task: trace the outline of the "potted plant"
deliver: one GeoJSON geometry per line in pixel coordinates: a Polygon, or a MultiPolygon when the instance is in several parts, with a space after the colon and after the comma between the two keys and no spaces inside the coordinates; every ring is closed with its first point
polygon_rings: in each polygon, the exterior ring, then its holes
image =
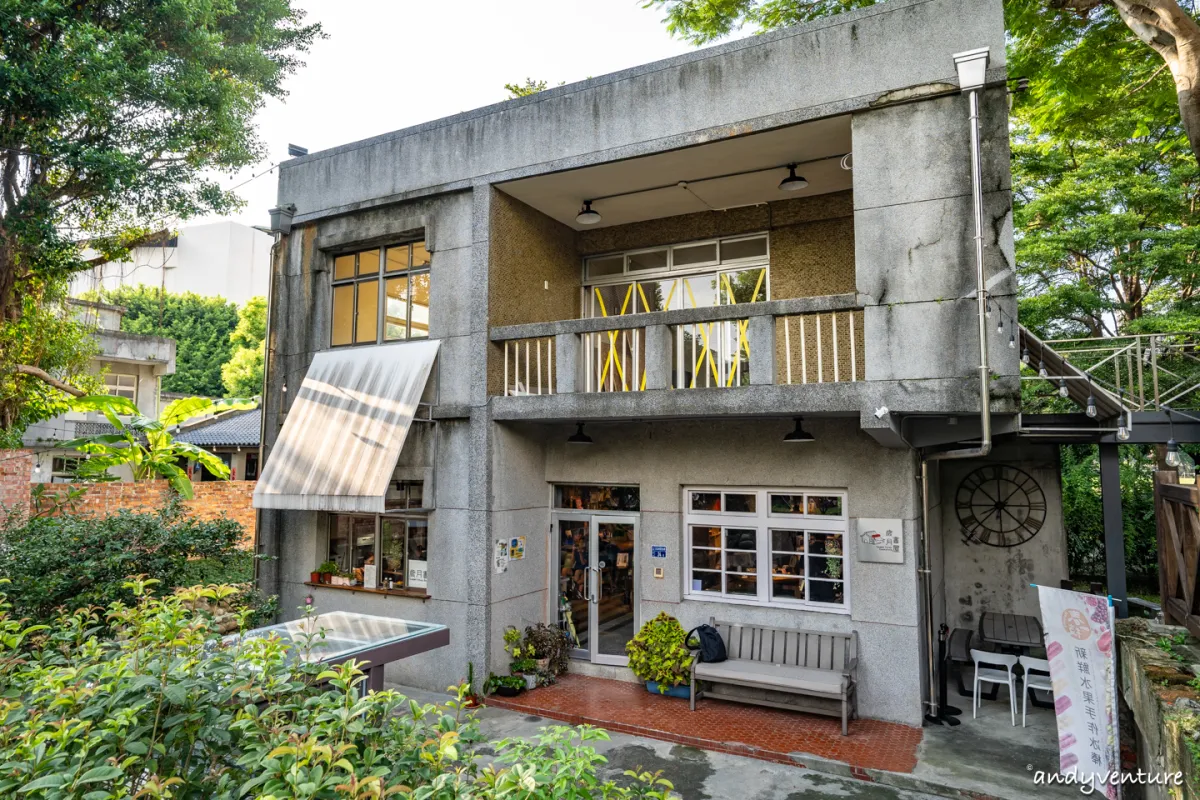
{"type": "Polygon", "coordinates": [[[526,687],[526,679],[517,675],[497,676],[492,672],[485,684],[485,694],[494,694],[504,697],[513,697],[519,695],[526,687]]]}
{"type": "Polygon", "coordinates": [[[537,665],[534,655],[535,651],[533,645],[522,645],[521,634],[516,628],[510,627],[504,633],[505,651],[511,656],[510,671],[513,676],[521,676],[527,689],[537,688],[538,683],[537,665]]]}
{"type": "Polygon", "coordinates": [[[645,682],[648,691],[675,697],[690,698],[690,668],[694,659],[686,644],[687,634],[677,619],[663,612],[643,625],[636,636],[628,643],[626,648],[629,659],[629,666],[636,676],[645,682]]]}
{"type": "Polygon", "coordinates": [[[337,572],[337,565],[334,561],[327,560],[318,566],[316,573],[318,574],[320,583],[327,584],[331,583],[331,576],[337,572]]]}
{"type": "Polygon", "coordinates": [[[553,683],[555,679],[568,671],[571,645],[566,633],[561,628],[542,623],[525,628],[525,644],[534,650],[533,656],[536,662],[536,668],[546,683],[553,683]]]}

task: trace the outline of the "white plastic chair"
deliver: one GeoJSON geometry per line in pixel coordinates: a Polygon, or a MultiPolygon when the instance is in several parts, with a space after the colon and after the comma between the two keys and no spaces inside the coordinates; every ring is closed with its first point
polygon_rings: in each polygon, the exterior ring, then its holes
{"type": "Polygon", "coordinates": [[[973,718],[977,718],[981,683],[1002,684],[1008,686],[1012,724],[1016,726],[1016,680],[1014,669],[1019,660],[1019,656],[995,653],[971,649],[970,653],[975,666],[973,689],[973,718]],[[998,670],[994,667],[1004,667],[998,670]]]}
{"type": "Polygon", "coordinates": [[[1022,727],[1025,727],[1029,694],[1031,690],[1053,691],[1052,683],[1049,674],[1050,668],[1048,660],[1021,656],[1019,662],[1024,671],[1022,698],[1022,727]],[[1041,674],[1031,674],[1032,671],[1041,674]]]}

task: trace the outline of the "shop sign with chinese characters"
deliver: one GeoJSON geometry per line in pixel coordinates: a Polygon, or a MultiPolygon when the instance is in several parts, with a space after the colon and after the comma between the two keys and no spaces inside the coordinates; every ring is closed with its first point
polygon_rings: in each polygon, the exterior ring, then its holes
{"type": "Polygon", "coordinates": [[[1112,800],[1119,798],[1119,781],[1113,781],[1120,769],[1116,706],[1114,625],[1112,605],[1107,598],[1061,589],[1038,586],[1040,602],[1053,689],[1060,753],[1060,774],[1073,776],[1075,782],[1092,786],[1096,792],[1112,800]]]}
{"type": "Polygon", "coordinates": [[[887,519],[859,518],[857,522],[857,553],[859,562],[890,563],[899,564],[904,562],[904,551],[902,519],[887,519]]]}

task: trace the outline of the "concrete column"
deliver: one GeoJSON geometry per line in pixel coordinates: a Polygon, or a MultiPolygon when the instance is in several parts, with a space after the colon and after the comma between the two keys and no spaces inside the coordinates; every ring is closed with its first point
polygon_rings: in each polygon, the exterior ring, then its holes
{"type": "Polygon", "coordinates": [[[571,394],[581,391],[580,384],[580,338],[577,334],[569,333],[555,335],[555,394],[571,394]]]}
{"type": "Polygon", "coordinates": [[[1127,617],[1128,613],[1121,490],[1119,468],[1119,447],[1115,444],[1099,444],[1099,450],[1105,546],[1105,552],[1108,592],[1113,597],[1118,617],[1127,617]]]}
{"type": "Polygon", "coordinates": [[[658,324],[645,327],[646,390],[667,389],[672,386],[672,350],[674,346],[674,339],[670,326],[658,324]]]}
{"type": "Polygon", "coordinates": [[[775,335],[775,318],[771,316],[756,316],[750,318],[747,333],[749,345],[749,373],[751,385],[775,385],[776,379],[775,358],[776,354],[775,335]]]}

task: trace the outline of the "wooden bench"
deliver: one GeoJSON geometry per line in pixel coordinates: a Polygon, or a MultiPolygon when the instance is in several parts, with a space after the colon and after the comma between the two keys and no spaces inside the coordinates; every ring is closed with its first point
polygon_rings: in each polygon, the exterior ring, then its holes
{"type": "Polygon", "coordinates": [[[857,717],[857,632],[847,634],[776,628],[713,620],[709,622],[718,630],[726,646],[727,661],[715,663],[693,662],[691,669],[691,711],[699,697],[709,697],[842,717],[842,735],[847,735],[849,717],[857,717]],[[731,691],[708,688],[701,692],[698,688],[700,680],[711,684],[735,686],[754,691],[731,691]]]}

